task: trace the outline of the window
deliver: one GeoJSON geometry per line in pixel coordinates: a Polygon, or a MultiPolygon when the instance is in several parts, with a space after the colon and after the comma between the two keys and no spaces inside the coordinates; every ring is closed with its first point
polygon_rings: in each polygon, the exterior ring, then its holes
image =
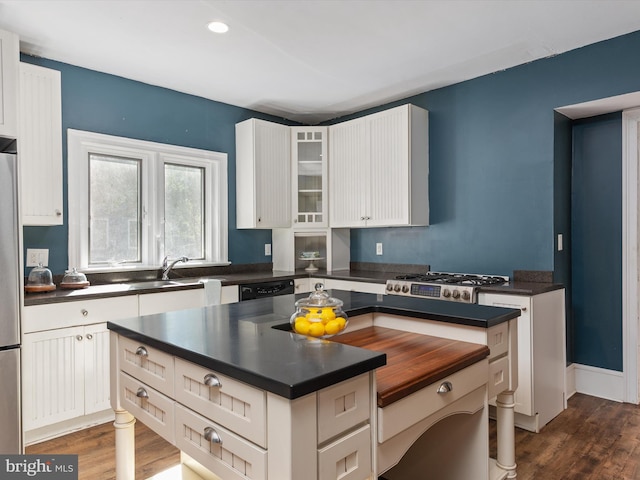
{"type": "Polygon", "coordinates": [[[165,256],[173,257],[186,256],[190,259],[189,264],[227,264],[227,158],[226,154],[73,130],[68,130],[69,242],[69,264],[84,270],[158,268],[165,256]]]}

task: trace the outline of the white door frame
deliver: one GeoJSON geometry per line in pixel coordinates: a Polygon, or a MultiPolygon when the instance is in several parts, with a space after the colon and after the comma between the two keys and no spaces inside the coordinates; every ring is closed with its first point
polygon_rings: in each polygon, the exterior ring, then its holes
{"type": "Polygon", "coordinates": [[[640,160],[638,152],[638,138],[640,123],[640,108],[623,111],[622,145],[623,149],[622,154],[622,309],[623,355],[623,376],[625,385],[624,402],[638,404],[639,379],[638,374],[638,335],[639,327],[638,304],[638,164],[640,160]]]}

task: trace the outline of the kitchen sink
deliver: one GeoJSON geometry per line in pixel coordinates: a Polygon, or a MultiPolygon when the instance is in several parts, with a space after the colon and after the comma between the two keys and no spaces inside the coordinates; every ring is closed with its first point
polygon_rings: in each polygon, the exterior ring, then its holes
{"type": "Polygon", "coordinates": [[[158,280],[154,280],[126,283],[132,289],[142,289],[149,288],[147,289],[158,288],[167,288],[179,286],[192,285],[197,285],[201,283],[198,279],[180,279],[158,280]]]}

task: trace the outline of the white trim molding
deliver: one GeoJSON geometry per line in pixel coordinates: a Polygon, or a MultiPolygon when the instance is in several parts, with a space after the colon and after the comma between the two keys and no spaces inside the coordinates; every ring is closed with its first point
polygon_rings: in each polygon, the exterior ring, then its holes
{"type": "Polygon", "coordinates": [[[622,308],[624,393],[623,401],[635,404],[639,403],[638,329],[639,325],[638,306],[638,165],[639,158],[638,151],[638,137],[640,129],[640,108],[623,111],[622,146],[623,150],[622,155],[622,308]]]}
{"type": "Polygon", "coordinates": [[[619,402],[625,402],[625,375],[621,372],[610,370],[579,364],[572,364],[567,370],[567,384],[570,385],[570,378],[573,374],[575,392],[619,402]]]}

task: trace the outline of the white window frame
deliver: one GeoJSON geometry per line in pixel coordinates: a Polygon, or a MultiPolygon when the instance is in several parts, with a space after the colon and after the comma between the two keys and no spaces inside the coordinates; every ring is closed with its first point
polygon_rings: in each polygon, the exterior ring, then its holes
{"type": "Polygon", "coordinates": [[[68,201],[69,239],[68,244],[69,268],[75,267],[84,271],[117,271],[158,268],[165,254],[162,239],[162,223],[164,219],[164,183],[163,179],[165,162],[203,168],[205,172],[205,260],[190,260],[187,266],[228,265],[228,189],[227,154],[222,153],[76,130],[68,128],[68,201]],[[89,153],[141,159],[142,168],[141,176],[142,200],[141,263],[89,266],[89,153]]]}

